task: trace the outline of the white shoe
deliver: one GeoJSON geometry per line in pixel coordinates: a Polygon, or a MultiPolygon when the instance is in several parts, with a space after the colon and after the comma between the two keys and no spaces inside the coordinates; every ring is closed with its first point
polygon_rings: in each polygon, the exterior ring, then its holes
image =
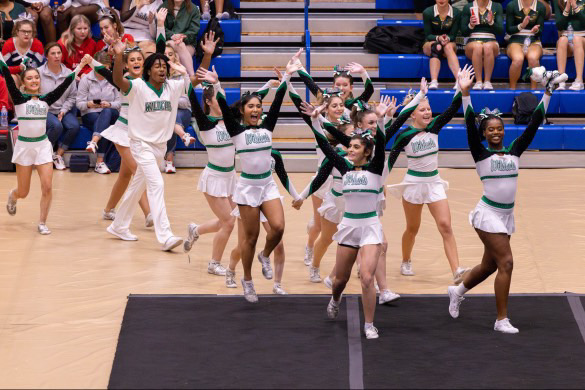
{"type": "Polygon", "coordinates": [[[110,174],[111,172],[107,166],[104,162],[103,162],[96,164],[94,171],[100,174],[110,174]]]}
{"type": "Polygon", "coordinates": [[[116,230],[115,231],[114,227],[111,225],[106,228],[107,232],[125,241],[137,241],[138,237],[137,236],[130,233],[130,231],[124,232],[123,233],[116,230]]]}
{"type": "Polygon", "coordinates": [[[496,320],[495,324],[494,325],[494,330],[500,332],[508,334],[515,334],[519,333],[519,329],[513,327],[508,318],[506,318],[502,320],[496,320]]]}
{"type": "Polygon", "coordinates": [[[364,326],[364,331],[367,339],[375,339],[379,338],[378,332],[377,328],[372,325],[368,326],[364,326]]]}
{"type": "Polygon", "coordinates": [[[432,80],[428,86],[428,89],[431,90],[431,89],[434,90],[438,89],[439,85],[438,81],[436,80],[432,80]]]}
{"type": "Polygon", "coordinates": [[[183,243],[183,239],[179,237],[173,236],[168,239],[167,240],[163,246],[162,250],[165,251],[170,251],[183,243]]]}
{"type": "Polygon", "coordinates": [[[379,299],[379,303],[380,305],[392,302],[398,300],[400,297],[400,295],[389,290],[382,290],[380,294],[379,299]]]}
{"type": "Polygon", "coordinates": [[[226,287],[229,288],[237,288],[237,284],[235,280],[235,271],[232,271],[228,269],[226,269],[226,274],[225,272],[226,280],[226,287]]]}
{"type": "Polygon", "coordinates": [[[255,303],[258,302],[258,297],[255,291],[253,281],[245,281],[242,277],[241,281],[243,288],[244,292],[244,296],[247,301],[251,303],[255,303]]]}
{"type": "Polygon", "coordinates": [[[459,310],[461,303],[465,298],[463,296],[459,296],[455,291],[457,287],[455,286],[449,286],[448,289],[448,295],[450,300],[449,307],[449,312],[453,319],[454,318],[458,318],[459,314],[459,310]]]}
{"type": "Polygon", "coordinates": [[[280,283],[275,283],[273,286],[273,290],[272,290],[274,294],[281,295],[287,295],[286,291],[283,289],[280,283]]]}
{"type": "Polygon", "coordinates": [[[230,14],[228,12],[224,12],[218,15],[217,16],[219,20],[225,20],[230,18],[230,14]]]}
{"type": "Polygon", "coordinates": [[[309,268],[309,278],[310,282],[315,283],[320,283],[322,280],[319,273],[319,268],[311,266],[309,268]]]}
{"type": "Polygon", "coordinates": [[[173,162],[171,161],[165,160],[165,173],[169,174],[173,174],[176,173],[176,169],[173,162]]]}
{"type": "Polygon", "coordinates": [[[185,133],[183,137],[182,138],[183,143],[187,146],[187,147],[191,145],[195,142],[195,138],[190,135],[189,133],[185,133]]]}
{"type": "Polygon", "coordinates": [[[210,20],[211,18],[211,16],[209,12],[203,12],[201,15],[201,19],[204,20],[210,20]]]}
{"type": "Polygon", "coordinates": [[[262,273],[265,278],[269,280],[273,278],[273,273],[270,262],[270,258],[263,255],[262,251],[258,253],[257,257],[262,266],[262,273]]]}
{"type": "Polygon", "coordinates": [[[400,271],[403,276],[414,276],[415,274],[412,268],[412,264],[410,259],[409,261],[405,262],[401,262],[400,271]]]}
{"type": "Polygon", "coordinates": [[[151,213],[149,213],[145,218],[145,227],[148,228],[153,227],[154,225],[154,223],[153,218],[151,213]]]}
{"type": "Polygon", "coordinates": [[[214,261],[209,261],[208,266],[207,272],[210,274],[220,276],[225,276],[226,274],[226,268],[223,266],[218,262],[214,261]]]}
{"type": "Polygon", "coordinates": [[[483,83],[483,90],[492,90],[494,89],[492,83],[488,81],[487,81],[483,83]]]}
{"type": "Polygon", "coordinates": [[[335,302],[332,296],[328,304],[327,308],[327,312],[328,318],[333,319],[334,319],[338,316],[341,298],[339,302],[335,302]]]}
{"type": "Polygon", "coordinates": [[[477,90],[482,90],[483,88],[483,83],[481,82],[477,82],[472,89],[477,90]]]}
{"type": "Polygon", "coordinates": [[[86,149],[86,151],[90,152],[95,154],[97,152],[98,148],[97,143],[93,141],[88,141],[86,149]]]}
{"type": "Polygon", "coordinates": [[[577,91],[583,90],[585,87],[584,88],[584,83],[582,82],[575,81],[569,88],[570,90],[577,91]]]}
{"type": "Polygon", "coordinates": [[[559,84],[557,88],[557,90],[566,90],[566,82],[563,82],[559,83],[559,84]]]}
{"type": "Polygon", "coordinates": [[[471,271],[471,268],[466,268],[458,267],[456,271],[453,276],[453,280],[455,285],[458,285],[463,282],[465,275],[471,271]]]}
{"type": "Polygon", "coordinates": [[[199,236],[197,232],[197,229],[198,225],[194,223],[190,223],[188,226],[188,235],[187,239],[184,243],[184,252],[187,252],[186,253],[190,251],[194,243],[198,240],[199,236]]]}
{"type": "Polygon", "coordinates": [[[331,278],[328,275],[324,280],[324,285],[331,290],[332,288],[332,283],[333,283],[331,278]]]}
{"type": "Polygon", "coordinates": [[[48,228],[44,223],[39,223],[38,226],[38,232],[42,235],[47,235],[51,234],[51,232],[48,228]]]}
{"type": "Polygon", "coordinates": [[[111,220],[111,221],[115,220],[115,216],[116,212],[115,209],[110,209],[112,210],[106,211],[105,208],[102,212],[102,218],[105,220],[111,220]]]}
{"type": "Polygon", "coordinates": [[[313,259],[314,253],[314,249],[310,248],[307,245],[305,248],[304,264],[307,266],[311,266],[313,259]]]}
{"type": "Polygon", "coordinates": [[[15,190],[14,189],[10,191],[9,194],[6,206],[7,211],[9,215],[14,216],[16,213],[17,207],[16,209],[17,200],[14,199],[13,194],[13,193],[15,190]]]}
{"type": "Polygon", "coordinates": [[[53,161],[55,169],[60,170],[65,170],[66,168],[66,166],[62,156],[59,155],[55,153],[53,155],[53,161]]]}

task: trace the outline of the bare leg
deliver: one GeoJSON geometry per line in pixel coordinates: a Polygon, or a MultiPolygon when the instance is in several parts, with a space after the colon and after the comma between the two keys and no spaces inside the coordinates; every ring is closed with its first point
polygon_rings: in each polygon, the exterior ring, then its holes
{"type": "Polygon", "coordinates": [[[386,272],[386,256],[388,243],[384,234],[384,241],[381,245],[380,253],[377,264],[375,278],[376,276],[376,281],[381,292],[382,291],[387,290],[388,286],[386,272]]]}
{"type": "Polygon", "coordinates": [[[457,78],[457,77],[460,67],[459,61],[457,57],[456,50],[456,44],[454,43],[450,43],[446,45],[444,51],[444,55],[447,59],[448,63],[448,65],[455,78],[457,78]]]}
{"type": "Polygon", "coordinates": [[[257,240],[259,235],[260,215],[260,208],[242,205],[238,205],[242,223],[241,225],[243,232],[242,242],[240,244],[241,259],[244,272],[244,281],[252,281],[251,270],[255,253],[257,240]]]}
{"type": "Polygon", "coordinates": [[[194,46],[186,45],[182,42],[180,44],[176,44],[171,40],[167,41],[175,50],[179,58],[181,63],[187,70],[189,76],[193,76],[195,74],[193,62],[193,56],[195,53],[195,49],[192,47],[194,46]]]}
{"type": "Polygon", "coordinates": [[[231,251],[229,267],[230,271],[235,272],[235,268],[240,260],[241,258],[241,253],[240,249],[245,237],[241,219],[237,217],[238,230],[237,234],[238,238],[238,243],[236,247],[231,251]]]}
{"type": "Polygon", "coordinates": [[[516,89],[518,81],[521,75],[522,68],[524,61],[524,55],[522,45],[515,43],[510,43],[507,48],[507,54],[511,61],[511,64],[509,69],[510,87],[512,89],[516,89]]]}
{"type": "Polygon", "coordinates": [[[565,73],[568,54],[568,39],[564,36],[560,36],[557,45],[557,66],[560,73],[565,73]]]}
{"type": "Polygon", "coordinates": [[[17,186],[12,195],[14,200],[25,199],[28,195],[30,191],[30,188],[32,173],[34,166],[25,166],[16,164],[17,186]]]}
{"type": "Polygon", "coordinates": [[[406,229],[402,237],[402,252],[403,262],[408,262],[411,258],[412,252],[414,245],[416,236],[420,227],[423,204],[414,204],[407,202],[403,197],[402,201],[406,220],[406,229]]]}
{"type": "Polygon", "coordinates": [[[483,70],[483,47],[482,43],[478,42],[471,42],[466,45],[465,49],[465,53],[468,58],[471,59],[473,67],[475,71],[476,79],[477,82],[482,82],[483,80],[482,74],[483,70]]]}
{"type": "Polygon", "coordinates": [[[428,204],[429,210],[431,214],[434,218],[438,229],[443,239],[444,249],[453,274],[459,267],[459,261],[457,247],[451,224],[451,216],[448,201],[445,199],[432,203],[428,204]]]}
{"type": "Polygon", "coordinates": [[[378,245],[366,245],[360,248],[361,258],[362,263],[361,266],[361,272],[362,299],[365,322],[371,324],[374,320],[374,316],[376,305],[376,291],[374,285],[374,276],[376,272],[376,268],[380,257],[381,245],[377,244],[378,245]]]}
{"type": "Polygon", "coordinates": [[[486,42],[483,46],[484,75],[484,82],[491,82],[491,76],[492,78],[493,71],[495,64],[495,59],[499,53],[499,47],[497,42],[486,42]]]}
{"type": "Polygon", "coordinates": [[[333,279],[332,293],[333,299],[338,302],[339,301],[348,281],[350,277],[352,268],[356,258],[359,248],[355,248],[338,245],[336,257],[336,267],[335,265],[336,273],[334,281],[333,279]]]}
{"type": "Polygon", "coordinates": [[[576,77],[575,81],[583,82],[583,74],[585,63],[585,49],[584,51],[585,40],[583,37],[575,36],[574,39],[574,46],[573,50],[576,72],[576,77]]]}
{"type": "Polygon", "coordinates": [[[321,218],[321,232],[318,238],[315,242],[313,262],[312,261],[312,266],[319,269],[321,261],[327,250],[333,241],[332,237],[337,230],[337,224],[334,223],[322,217],[321,218]]]}
{"type": "Polygon", "coordinates": [[[36,166],[37,172],[38,173],[41,185],[40,215],[40,223],[46,223],[52,199],[52,188],[53,166],[52,162],[45,164],[36,166]]]}
{"type": "MultiPolygon", "coordinates": [[[[275,284],[279,284],[282,282],[282,278],[284,269],[285,259],[285,251],[283,243],[283,240],[281,240],[274,250],[274,280],[275,284]]],[[[270,234],[271,228],[268,222],[263,222],[262,224],[267,234],[270,234]]]]}
{"type": "MultiPolygon", "coordinates": [[[[543,54],[542,46],[534,44],[529,47],[526,57],[529,67],[531,68],[540,67],[540,60],[543,54]]],[[[537,89],[537,83],[531,79],[531,89],[537,89]]]]}
{"type": "Polygon", "coordinates": [[[316,241],[321,231],[321,217],[317,210],[322,204],[323,200],[313,195],[312,194],[311,198],[313,209],[313,224],[309,227],[308,231],[308,235],[307,248],[313,249],[315,245],[315,241],[316,241]]]}
{"type": "Polygon", "coordinates": [[[266,242],[262,254],[268,258],[272,252],[281,241],[283,236],[285,225],[284,216],[284,212],[281,200],[279,198],[264,202],[260,207],[262,212],[266,218],[271,230],[267,233],[266,242]]]}
{"type": "Polygon", "coordinates": [[[208,194],[204,193],[206,199],[212,211],[218,218],[198,226],[197,233],[201,235],[206,233],[217,232],[214,236],[212,254],[212,260],[219,262],[221,261],[226,246],[234,227],[236,218],[230,214],[233,209],[233,205],[228,197],[215,197],[208,194]],[[210,225],[208,230],[205,225],[210,225]]]}

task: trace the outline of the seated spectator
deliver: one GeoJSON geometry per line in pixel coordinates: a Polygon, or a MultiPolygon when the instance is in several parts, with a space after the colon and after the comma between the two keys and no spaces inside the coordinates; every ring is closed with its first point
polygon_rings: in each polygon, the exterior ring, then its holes
{"type": "Polygon", "coordinates": [[[19,15],[25,13],[26,11],[25,7],[22,5],[9,0],[0,0],[0,16],[2,23],[2,35],[0,38],[3,44],[7,40],[12,37],[12,32],[14,25],[14,20],[18,19],[19,15]]]}
{"type": "Polygon", "coordinates": [[[83,15],[92,23],[96,23],[98,20],[97,12],[102,8],[106,6],[102,0],[67,0],[62,5],[58,7],[57,21],[57,25],[59,33],[62,33],[66,31],[75,16],[83,15]]]}
{"type": "MultiPolygon", "coordinates": [[[[133,43],[134,41],[132,35],[124,33],[124,28],[118,16],[117,11],[111,8],[102,8],[98,14],[99,18],[99,24],[102,36],[107,35],[115,39],[121,38],[121,42],[128,42],[133,43]]],[[[107,46],[103,39],[97,42],[97,51],[101,50],[107,46]]]]}
{"type": "MultiPolygon", "coordinates": [[[[97,52],[97,43],[91,38],[91,27],[89,19],[83,15],[77,15],[71,19],[71,23],[67,31],[62,36],[58,42],[63,53],[62,62],[67,68],[74,70],[86,53],[92,56],[97,52]]],[[[92,68],[85,66],[81,73],[82,75],[90,72],[92,68]]]]}
{"type": "MultiPolygon", "coordinates": [[[[72,83],[60,99],[50,106],[46,125],[47,135],[53,146],[56,151],[53,155],[53,160],[55,168],[63,171],[66,167],[63,158],[64,154],[75,140],[80,130],[80,125],[77,118],[76,99],[77,90],[76,83],[72,83]]],[[[63,82],[66,77],[72,73],[61,61],[62,57],[62,51],[60,46],[55,42],[48,44],[45,49],[45,55],[48,61],[38,69],[41,77],[41,94],[46,94],[52,91],[63,82]]]]}
{"type": "MultiPolygon", "coordinates": [[[[508,41],[507,54],[511,61],[511,65],[509,70],[510,86],[511,89],[516,89],[517,83],[521,75],[523,63],[525,58],[531,68],[540,66],[540,59],[543,54],[542,45],[540,41],[541,34],[544,29],[544,22],[546,15],[546,7],[536,0],[521,0],[519,1],[511,1],[506,8],[506,32],[510,37],[508,41]]],[[[531,80],[531,88],[535,90],[537,83],[531,80]]]]}
{"type": "Polygon", "coordinates": [[[495,36],[504,33],[503,18],[503,9],[501,5],[490,0],[477,0],[466,5],[463,10],[461,18],[461,30],[463,35],[469,38],[465,47],[465,55],[471,60],[475,71],[476,83],[472,89],[480,89],[493,90],[491,80],[496,58],[500,52],[499,45],[495,36]]]}
{"type": "MultiPolygon", "coordinates": [[[[86,150],[97,154],[97,162],[95,168],[96,173],[107,174],[111,172],[104,162],[104,155],[111,142],[101,136],[101,132],[116,122],[121,106],[120,95],[119,91],[100,75],[92,71],[82,78],[78,87],[78,91],[76,101],[77,108],[81,111],[83,125],[92,131],[92,139],[88,143],[86,150]]],[[[97,61],[101,63],[108,69],[111,64],[111,58],[106,52],[100,51],[94,56],[97,61]]]]}
{"type": "Polygon", "coordinates": [[[545,8],[546,11],[545,16],[545,20],[549,20],[551,18],[552,14],[552,8],[550,2],[550,0],[538,0],[545,8]]]}
{"type": "Polygon", "coordinates": [[[135,0],[130,5],[129,9],[121,12],[120,17],[126,33],[131,34],[136,42],[138,42],[140,47],[143,52],[150,48],[153,53],[155,51],[154,38],[154,31],[150,30],[149,25],[154,22],[154,16],[156,12],[162,4],[163,0],[135,0]]]}
{"type": "MultiPolygon", "coordinates": [[[[585,64],[585,22],[585,11],[583,5],[577,5],[576,0],[554,0],[556,26],[559,33],[559,39],[557,43],[557,66],[560,73],[566,72],[567,57],[574,56],[576,72],[576,78],[569,89],[577,91],[584,89],[583,76],[583,72],[585,64]]],[[[557,89],[566,89],[565,83],[561,83],[557,89]]]]}
{"type": "MultiPolygon", "coordinates": [[[[191,125],[191,104],[186,94],[180,97],[176,118],[175,129],[171,137],[167,143],[167,150],[165,156],[165,173],[176,173],[176,169],[174,165],[174,158],[178,137],[184,138],[185,134],[185,129],[191,125]]],[[[180,63],[179,59],[171,45],[167,44],[165,51],[165,55],[169,58],[169,61],[178,64],[180,63]]],[[[183,75],[171,69],[170,79],[182,79],[183,75]]]]}
{"type": "Polygon", "coordinates": [[[165,0],[160,8],[166,8],[168,12],[165,22],[165,30],[167,41],[173,48],[178,56],[181,63],[187,70],[189,76],[194,76],[193,56],[195,53],[195,46],[197,43],[197,36],[200,24],[200,16],[198,7],[193,4],[190,0],[165,0]]]}
{"type": "Polygon", "coordinates": [[[13,37],[6,41],[2,49],[2,55],[5,62],[9,67],[17,86],[20,86],[21,82],[19,75],[25,66],[37,68],[43,64],[45,60],[43,46],[39,40],[35,38],[36,34],[35,24],[30,14],[21,14],[21,19],[15,20],[14,26],[12,31],[13,37]]]}
{"type": "Polygon", "coordinates": [[[9,113],[9,119],[11,119],[14,115],[14,108],[10,97],[8,91],[5,79],[0,74],[0,111],[2,107],[6,107],[9,113]]]}
{"type": "Polygon", "coordinates": [[[51,7],[51,0],[20,0],[24,3],[28,3],[27,11],[32,15],[35,21],[35,25],[39,23],[39,19],[43,30],[44,36],[44,42],[54,42],[57,40],[56,36],[56,32],[55,25],[53,17],[53,11],[51,7]]]}
{"type": "Polygon", "coordinates": [[[460,11],[454,8],[450,5],[448,0],[436,0],[436,4],[426,9],[423,13],[424,29],[426,41],[423,47],[424,54],[430,57],[430,66],[431,82],[428,89],[438,89],[438,77],[441,65],[441,58],[447,58],[448,64],[456,80],[459,69],[459,64],[456,52],[456,45],[455,41],[460,23],[460,11]]]}

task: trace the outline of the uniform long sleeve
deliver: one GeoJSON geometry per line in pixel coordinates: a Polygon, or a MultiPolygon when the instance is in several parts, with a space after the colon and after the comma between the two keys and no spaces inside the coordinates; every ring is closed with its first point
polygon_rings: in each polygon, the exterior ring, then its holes
{"type": "Polygon", "coordinates": [[[290,180],[287,173],[281,153],[277,150],[273,149],[271,151],[271,156],[274,161],[274,170],[282,184],[292,197],[296,200],[301,199],[295,188],[293,184],[290,180]]]}
{"type": "Polygon", "coordinates": [[[221,89],[219,82],[213,85],[216,98],[220,107],[226,128],[227,132],[229,133],[230,137],[235,137],[241,133],[245,130],[235,118],[233,114],[221,89]]]}
{"type": "Polygon", "coordinates": [[[550,95],[544,94],[541,101],[533,113],[530,121],[524,132],[509,146],[510,153],[519,157],[529,146],[535,137],[536,133],[543,121],[550,101],[550,95]]]}
{"type": "Polygon", "coordinates": [[[287,84],[291,75],[285,74],[280,85],[277,90],[275,97],[272,103],[267,116],[263,123],[263,127],[272,132],[276,125],[280,112],[281,106],[283,102],[287,89],[287,84]]]}
{"type": "Polygon", "coordinates": [[[425,97],[426,95],[419,91],[415,96],[401,111],[396,119],[389,126],[385,126],[385,140],[388,141],[396,134],[408,119],[411,115],[413,111],[417,108],[420,103],[425,97]]]}
{"type": "Polygon", "coordinates": [[[307,73],[305,69],[302,69],[297,72],[299,76],[305,85],[310,91],[312,95],[316,97],[323,92],[321,88],[317,85],[309,73],[307,73]]]}
{"type": "Polygon", "coordinates": [[[329,159],[325,158],[319,168],[315,177],[307,186],[300,195],[301,199],[306,199],[320,189],[322,185],[326,183],[334,168],[333,163],[329,159]]]}
{"type": "Polygon", "coordinates": [[[471,103],[471,96],[466,96],[462,98],[464,107],[464,111],[467,134],[468,144],[470,151],[475,162],[481,161],[485,156],[486,148],[482,145],[480,136],[477,128],[476,121],[476,116],[471,103]]]}
{"type": "Polygon", "coordinates": [[[78,65],[64,80],[61,84],[57,86],[54,90],[44,95],[40,96],[40,100],[45,101],[49,106],[59,100],[69,87],[75,80],[76,76],[81,72],[81,67],[78,65]]]}
{"type": "Polygon", "coordinates": [[[318,146],[323,152],[327,158],[331,161],[335,168],[339,170],[342,175],[346,174],[350,169],[350,165],[345,159],[338,155],[329,142],[325,136],[318,120],[317,121],[313,120],[313,125],[311,128],[313,132],[317,142],[318,146]]]}
{"type": "Polygon", "coordinates": [[[0,71],[6,82],[7,87],[11,98],[15,106],[21,104],[25,103],[28,99],[24,96],[16,85],[12,77],[9,69],[3,59],[0,59],[0,71]]]}
{"type": "Polygon", "coordinates": [[[212,122],[204,112],[200,105],[195,93],[195,90],[191,88],[188,95],[191,105],[192,111],[195,117],[198,127],[200,131],[209,131],[215,127],[215,123],[212,122]]]}
{"type": "Polygon", "coordinates": [[[438,134],[442,128],[452,120],[461,106],[462,100],[462,95],[461,90],[457,87],[451,104],[446,111],[434,119],[428,127],[428,131],[435,134],[438,134]]]}

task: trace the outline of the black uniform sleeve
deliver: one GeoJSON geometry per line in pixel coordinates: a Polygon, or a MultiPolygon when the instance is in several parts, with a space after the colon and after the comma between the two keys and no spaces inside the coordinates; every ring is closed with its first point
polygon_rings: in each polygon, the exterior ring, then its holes
{"type": "Polygon", "coordinates": [[[113,75],[112,71],[103,66],[96,66],[95,68],[94,66],[94,71],[103,77],[112,85],[119,91],[119,87],[114,83],[113,79],[113,75]]]}
{"type": "Polygon", "coordinates": [[[230,107],[227,103],[225,96],[220,92],[216,93],[216,98],[220,107],[226,128],[231,138],[241,134],[245,130],[240,124],[234,117],[230,107]]]}
{"type": "Polygon", "coordinates": [[[351,140],[351,137],[347,135],[339,130],[338,130],[336,126],[329,122],[324,122],[323,124],[324,130],[325,130],[331,134],[340,144],[348,148],[351,140]]]}
{"type": "Polygon", "coordinates": [[[209,131],[215,127],[215,123],[211,121],[203,111],[196,96],[195,90],[193,88],[189,88],[189,99],[191,104],[192,110],[196,120],[198,127],[200,131],[209,131]]]}
{"type": "Polygon", "coordinates": [[[312,95],[316,97],[323,92],[321,88],[316,84],[311,76],[303,70],[301,70],[297,72],[299,76],[305,85],[310,91],[312,95]]]}
{"type": "Polygon", "coordinates": [[[370,163],[367,168],[367,170],[373,173],[378,175],[382,175],[384,170],[385,154],[385,139],[384,132],[378,127],[375,137],[374,155],[370,163]]]}
{"type": "Polygon", "coordinates": [[[419,130],[412,128],[408,128],[399,133],[395,140],[390,153],[387,164],[388,164],[388,171],[391,172],[392,168],[401,152],[404,148],[410,141],[419,131],[419,130]]]}
{"type": "Polygon", "coordinates": [[[289,179],[283,160],[281,153],[277,150],[273,149],[271,151],[271,156],[274,161],[274,170],[282,184],[290,195],[294,198],[298,198],[298,195],[292,184],[289,179]]]}
{"type": "Polygon", "coordinates": [[[509,148],[511,154],[520,157],[523,152],[527,149],[535,137],[536,133],[543,121],[545,116],[545,108],[542,102],[541,102],[533,113],[531,119],[531,120],[525,130],[517,139],[513,141],[509,148]]]}
{"type": "Polygon", "coordinates": [[[0,60],[0,71],[6,82],[7,88],[10,95],[15,106],[16,105],[23,104],[30,100],[30,97],[28,98],[24,96],[16,85],[7,65],[6,65],[4,61],[0,60]]]}
{"type": "Polygon", "coordinates": [[[489,157],[489,153],[485,147],[481,142],[479,131],[477,128],[476,122],[475,113],[471,104],[465,106],[465,118],[467,131],[467,135],[469,148],[473,158],[476,163],[488,157],[489,157]]]}
{"type": "Polygon", "coordinates": [[[280,113],[280,109],[286,93],[287,89],[287,83],[284,79],[281,83],[276,92],[275,97],[272,103],[266,118],[263,122],[263,127],[272,132],[274,129],[280,113]]]}
{"type": "Polygon", "coordinates": [[[289,92],[289,96],[303,119],[307,125],[312,126],[312,124],[311,117],[303,113],[301,107],[302,100],[300,96],[291,88],[289,92]]]}
{"type": "Polygon", "coordinates": [[[434,119],[429,126],[428,131],[435,134],[439,134],[440,130],[447,124],[452,120],[461,106],[462,100],[462,96],[461,91],[457,90],[451,104],[446,111],[434,119]]]}
{"type": "Polygon", "coordinates": [[[345,106],[350,109],[356,101],[360,100],[367,103],[374,93],[374,88],[370,78],[368,77],[365,82],[365,88],[362,94],[356,98],[350,99],[345,102],[345,106]]]}
{"type": "Polygon", "coordinates": [[[322,150],[326,157],[330,160],[334,167],[338,169],[343,176],[346,173],[351,170],[349,163],[335,151],[328,141],[325,136],[320,133],[311,126],[311,128],[315,136],[318,147],[322,150]]]}
{"type": "Polygon", "coordinates": [[[66,92],[69,87],[75,80],[75,73],[73,72],[65,78],[63,82],[59,85],[52,91],[44,95],[40,96],[40,100],[44,101],[50,106],[61,98],[62,95],[66,92]]]}

